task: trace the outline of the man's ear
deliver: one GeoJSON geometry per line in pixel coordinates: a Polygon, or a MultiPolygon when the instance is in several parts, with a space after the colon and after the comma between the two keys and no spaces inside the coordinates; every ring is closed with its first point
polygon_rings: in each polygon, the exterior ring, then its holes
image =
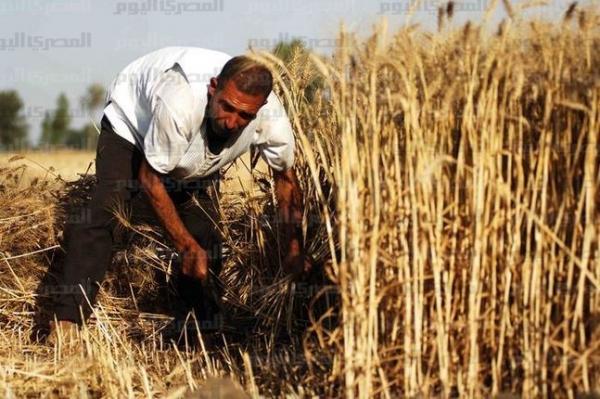
{"type": "Polygon", "coordinates": [[[208,86],[208,91],[209,95],[214,96],[215,93],[217,88],[218,81],[216,77],[212,77],[208,86]]]}

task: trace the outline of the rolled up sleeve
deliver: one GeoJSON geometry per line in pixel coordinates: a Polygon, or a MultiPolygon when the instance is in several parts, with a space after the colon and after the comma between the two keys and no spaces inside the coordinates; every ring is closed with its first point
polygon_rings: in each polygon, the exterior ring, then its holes
{"type": "Polygon", "coordinates": [[[275,94],[271,93],[267,99],[267,104],[264,111],[260,117],[260,121],[258,129],[258,138],[255,143],[263,160],[273,169],[279,172],[284,171],[292,167],[294,162],[295,141],[292,127],[284,107],[275,94]]]}

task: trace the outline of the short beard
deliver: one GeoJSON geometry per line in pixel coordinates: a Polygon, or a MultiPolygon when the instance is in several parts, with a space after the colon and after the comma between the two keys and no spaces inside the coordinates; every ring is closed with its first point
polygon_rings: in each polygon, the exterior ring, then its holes
{"type": "Polygon", "coordinates": [[[208,94],[208,99],[207,104],[205,108],[205,117],[207,121],[207,134],[209,138],[214,139],[222,139],[222,136],[218,132],[218,127],[215,120],[212,115],[211,106],[210,108],[211,100],[212,95],[208,94]]]}
{"type": "Polygon", "coordinates": [[[209,117],[207,122],[208,130],[208,136],[209,138],[214,140],[221,141],[227,140],[228,136],[228,134],[221,132],[216,122],[213,118],[209,117]]]}

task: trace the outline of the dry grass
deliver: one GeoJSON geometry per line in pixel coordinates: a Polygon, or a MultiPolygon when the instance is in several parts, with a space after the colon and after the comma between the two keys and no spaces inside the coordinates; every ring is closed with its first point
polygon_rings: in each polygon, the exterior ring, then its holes
{"type": "MultiPolygon", "coordinates": [[[[228,288],[225,300],[231,317],[221,334],[192,328],[181,340],[167,328],[176,300],[168,285],[170,268],[161,251],[167,242],[158,229],[134,225],[100,294],[99,306],[83,339],[84,352],[73,356],[30,340],[37,283],[47,268],[49,251],[21,256],[53,247],[61,230],[61,199],[49,195],[55,187],[30,187],[17,192],[4,170],[0,200],[0,229],[4,271],[0,276],[0,385],[17,395],[117,397],[180,396],[190,389],[198,395],[209,376],[228,376],[251,396],[444,397],[490,397],[506,391],[527,397],[571,397],[600,390],[599,204],[600,58],[599,18],[592,10],[571,10],[566,22],[553,25],[521,21],[515,8],[513,20],[504,23],[497,35],[487,38],[473,23],[441,35],[425,34],[411,26],[386,39],[384,25],[363,44],[342,31],[341,46],[332,59],[299,55],[286,67],[267,54],[257,55],[280,71],[277,79],[297,133],[299,148],[297,167],[307,204],[304,231],[320,270],[304,285],[291,283],[279,270],[275,225],[262,215],[273,215],[273,200],[266,176],[256,175],[257,192],[225,194],[222,204],[228,259],[221,279],[228,288]],[[301,94],[317,73],[325,80],[324,96],[308,102],[301,94]]],[[[78,198],[85,198],[85,179],[70,188],[78,198]]]]}
{"type": "MultiPolygon", "coordinates": [[[[17,167],[26,166],[21,169],[22,173],[19,177],[23,183],[29,183],[35,178],[43,180],[57,178],[69,182],[77,180],[83,175],[95,173],[95,152],[63,149],[65,150],[46,151],[0,152],[0,168],[17,167]]],[[[253,191],[255,188],[250,167],[250,154],[245,154],[236,161],[227,171],[223,190],[227,192],[253,191]]],[[[260,160],[254,167],[260,173],[267,173],[268,167],[264,161],[260,160]]]]}
{"type": "Polygon", "coordinates": [[[78,180],[80,174],[88,173],[93,174],[95,171],[93,161],[95,157],[95,152],[72,150],[57,150],[55,151],[34,151],[14,153],[15,152],[8,152],[0,153],[0,167],[17,166],[25,165],[23,181],[28,182],[35,178],[42,179],[59,177],[67,181],[78,180]],[[12,159],[17,159],[10,162],[8,162],[12,159]]]}

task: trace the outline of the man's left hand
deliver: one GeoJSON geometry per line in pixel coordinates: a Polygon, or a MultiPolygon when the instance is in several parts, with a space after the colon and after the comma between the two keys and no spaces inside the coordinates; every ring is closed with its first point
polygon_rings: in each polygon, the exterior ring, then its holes
{"type": "Polygon", "coordinates": [[[283,262],[283,269],[287,275],[291,275],[295,279],[297,279],[305,276],[311,271],[313,266],[313,262],[310,256],[305,254],[301,252],[290,252],[285,258],[283,262]]]}

